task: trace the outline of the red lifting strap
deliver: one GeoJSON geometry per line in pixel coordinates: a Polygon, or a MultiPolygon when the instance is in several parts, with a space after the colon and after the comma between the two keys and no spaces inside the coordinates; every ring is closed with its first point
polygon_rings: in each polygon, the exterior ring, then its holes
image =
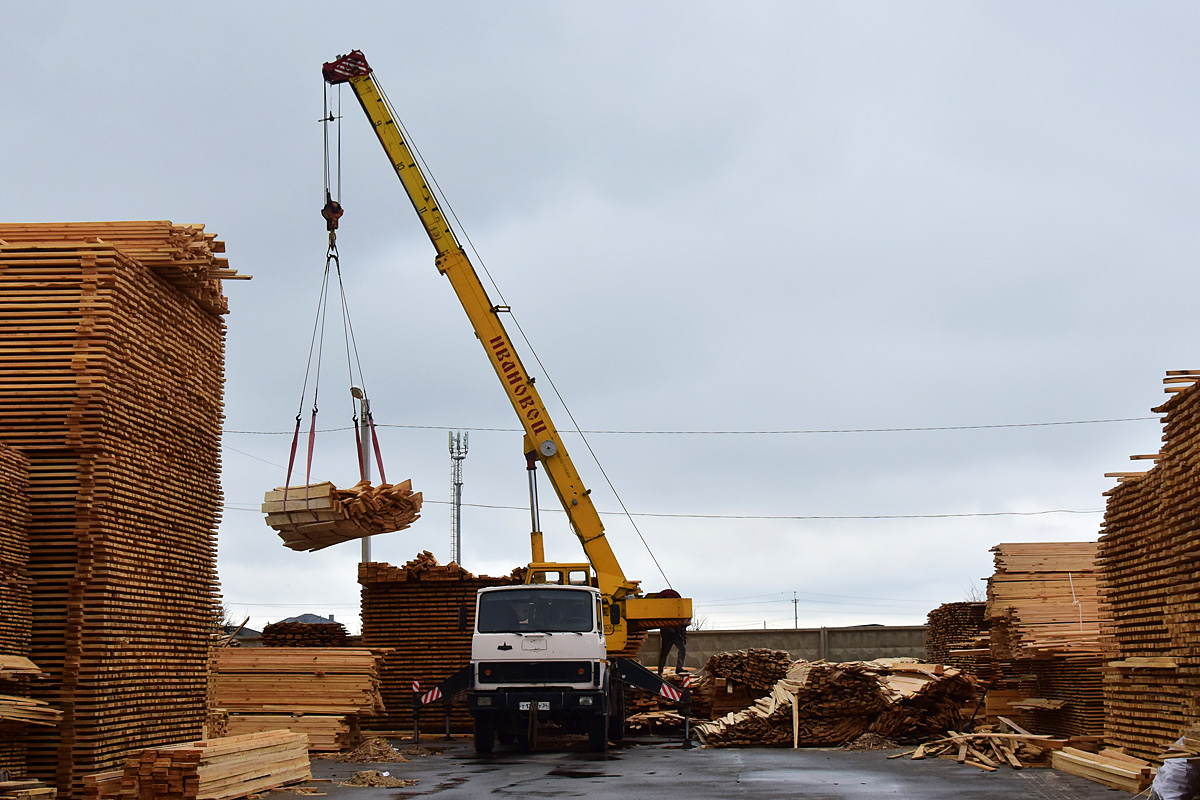
{"type": "Polygon", "coordinates": [[[364,452],[357,418],[353,418],[353,422],[352,426],[355,432],[356,448],[360,476],[360,480],[366,480],[366,469],[367,463],[364,459],[364,452]]]}
{"type": "Polygon", "coordinates": [[[287,491],[289,486],[298,444],[298,439],[301,423],[301,416],[298,414],[296,418],[296,425],[290,451],[289,460],[285,482],[285,491],[284,500],[287,501],[287,491]]]}
{"type": "Polygon", "coordinates": [[[306,485],[311,485],[311,469],[315,443],[315,429],[317,412],[314,408],[310,429],[308,445],[306,475],[306,485]]]}
{"type": "Polygon", "coordinates": [[[380,483],[387,483],[378,439],[372,414],[368,413],[367,417],[371,432],[372,441],[376,462],[378,466],[380,475],[380,483]]]}

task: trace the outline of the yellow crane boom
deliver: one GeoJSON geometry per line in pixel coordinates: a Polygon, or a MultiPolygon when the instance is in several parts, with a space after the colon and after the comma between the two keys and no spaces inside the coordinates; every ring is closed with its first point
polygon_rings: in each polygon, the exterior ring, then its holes
{"type": "MultiPolygon", "coordinates": [[[[389,160],[437,252],[436,266],[449,280],[502,385],[524,429],[526,455],[533,454],[542,465],[587,556],[606,604],[615,604],[623,610],[606,631],[610,652],[625,648],[629,625],[644,628],[686,623],[691,617],[691,601],[685,598],[639,598],[638,583],[627,579],[606,538],[603,524],[555,426],[498,315],[508,310],[491,303],[485,288],[444,215],[401,130],[361,51],[354,51],[324,65],[323,74],[329,84],[348,83],[370,121],[389,160]]],[[[545,580],[547,575],[566,575],[582,565],[546,563],[540,531],[533,531],[529,580],[545,580]]]]}

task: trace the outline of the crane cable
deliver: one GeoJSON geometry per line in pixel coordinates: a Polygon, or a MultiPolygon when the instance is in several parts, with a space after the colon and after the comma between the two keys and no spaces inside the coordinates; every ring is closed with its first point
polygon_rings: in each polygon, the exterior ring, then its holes
{"type": "MultiPolygon", "coordinates": [[[[290,484],[298,447],[301,423],[310,377],[313,384],[311,419],[307,447],[305,484],[311,484],[312,461],[314,456],[320,375],[323,356],[331,277],[336,277],[348,373],[351,384],[355,384],[356,366],[358,383],[366,397],[366,381],[358,351],[342,276],[336,238],[338,223],[344,211],[341,205],[341,98],[339,86],[336,115],[331,108],[327,85],[323,84],[324,179],[323,184],[325,203],[321,210],[329,235],[323,274],[295,427],[289,457],[285,487],[290,484]],[[335,158],[331,159],[330,122],[336,122],[335,158]],[[336,196],[333,190],[336,179],[336,196]]],[[[360,479],[365,479],[370,453],[364,454],[359,428],[358,413],[354,408],[352,418],[357,447],[360,479]]],[[[373,418],[368,409],[367,420],[371,431],[381,482],[387,482],[373,418]]]]}

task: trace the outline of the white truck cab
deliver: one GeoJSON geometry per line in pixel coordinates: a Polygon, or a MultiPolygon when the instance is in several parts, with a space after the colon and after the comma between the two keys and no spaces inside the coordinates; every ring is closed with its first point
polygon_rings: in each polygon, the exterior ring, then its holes
{"type": "Polygon", "coordinates": [[[606,749],[611,692],[600,590],[589,586],[529,584],[481,589],[478,594],[471,657],[472,685],[468,692],[468,706],[475,720],[475,742],[478,752],[490,752],[495,736],[505,743],[531,736],[539,718],[557,723],[571,732],[587,733],[593,750],[606,749]]]}

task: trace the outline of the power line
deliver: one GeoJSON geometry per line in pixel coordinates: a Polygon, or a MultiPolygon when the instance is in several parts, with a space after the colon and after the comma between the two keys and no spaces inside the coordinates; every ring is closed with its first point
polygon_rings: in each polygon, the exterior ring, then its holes
{"type": "MultiPolygon", "coordinates": [[[[1106,424],[1139,421],[1161,420],[1158,416],[1040,422],[963,425],[828,429],[773,429],[749,430],[579,430],[584,434],[611,435],[801,435],[954,431],[1106,424]]],[[[455,429],[484,432],[521,433],[521,429],[514,428],[391,424],[377,423],[376,427],[422,430],[444,430],[455,429]]],[[[243,435],[291,435],[293,431],[224,430],[224,433],[243,435]]],[[[318,432],[347,431],[352,427],[322,428],[318,432]]]]}
{"type": "MultiPolygon", "coordinates": [[[[1028,511],[965,512],[928,514],[833,515],[753,515],[628,512],[632,516],[664,518],[737,520],[797,520],[801,521],[838,520],[891,520],[914,519],[942,519],[984,517],[1035,516],[1058,514],[1102,514],[1105,509],[1095,509],[1052,509],[1028,511]]],[[[463,503],[464,507],[497,510],[529,511],[527,507],[489,504],[463,503]]],[[[259,512],[259,508],[234,505],[223,505],[222,509],[234,511],[252,511],[259,512]]],[[[627,516],[627,512],[598,511],[601,516],[627,516]]],[[[449,505],[449,501],[425,499],[426,503],[449,505]]],[[[562,509],[539,509],[539,512],[553,513],[562,509]]]]}

